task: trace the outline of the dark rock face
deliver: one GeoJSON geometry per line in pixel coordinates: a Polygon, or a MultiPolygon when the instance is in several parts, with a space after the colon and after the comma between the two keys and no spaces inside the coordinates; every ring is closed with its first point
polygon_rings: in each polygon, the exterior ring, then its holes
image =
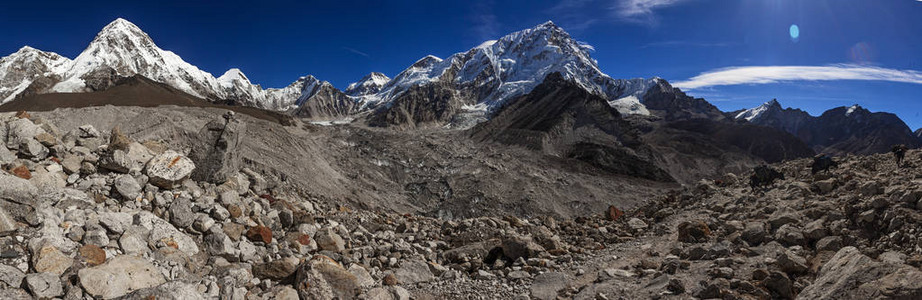
{"type": "Polygon", "coordinates": [[[850,107],[841,107],[829,110],[817,117],[811,127],[810,136],[804,136],[805,141],[816,149],[823,147],[821,151],[838,154],[843,153],[868,154],[888,152],[893,144],[904,144],[911,148],[919,148],[922,143],[902,120],[892,113],[878,112],[873,113],[858,106],[850,107]]]}
{"type": "Polygon", "coordinates": [[[766,127],[730,122],[720,122],[704,119],[693,119],[673,122],[666,126],[706,135],[723,144],[731,145],[771,163],[792,159],[812,156],[814,152],[805,144],[792,135],[782,131],[766,127]]]}
{"type": "Polygon", "coordinates": [[[360,108],[360,104],[356,102],[345,94],[328,83],[324,82],[309,98],[302,102],[298,108],[292,112],[295,116],[319,120],[324,119],[337,119],[352,115],[358,112],[360,108]]]}
{"type": "Polygon", "coordinates": [[[220,184],[226,181],[240,170],[240,153],[237,149],[246,131],[246,124],[235,117],[233,112],[226,113],[223,120],[213,120],[205,125],[199,132],[199,138],[198,143],[194,144],[190,156],[197,167],[193,173],[192,177],[196,180],[220,184]]]}
{"type": "Polygon", "coordinates": [[[451,120],[460,109],[463,103],[457,96],[450,84],[438,82],[412,87],[397,98],[390,104],[375,111],[368,119],[368,124],[372,126],[385,127],[412,128],[443,125],[451,120]]]}
{"type": "Polygon", "coordinates": [[[552,73],[532,93],[513,100],[490,120],[471,129],[472,138],[520,146],[552,155],[576,159],[613,173],[633,176],[662,181],[675,181],[670,175],[643,157],[637,154],[637,150],[646,151],[636,132],[632,130],[630,124],[622,119],[620,114],[603,99],[586,91],[575,84],[566,80],[558,73],[552,73]]]}
{"type": "Polygon", "coordinates": [[[655,114],[662,116],[667,120],[676,120],[695,119],[700,118],[714,120],[724,120],[726,117],[719,109],[702,98],[694,98],[689,96],[677,88],[672,87],[669,83],[664,80],[657,80],[657,85],[653,87],[643,96],[642,103],[655,114]]]}

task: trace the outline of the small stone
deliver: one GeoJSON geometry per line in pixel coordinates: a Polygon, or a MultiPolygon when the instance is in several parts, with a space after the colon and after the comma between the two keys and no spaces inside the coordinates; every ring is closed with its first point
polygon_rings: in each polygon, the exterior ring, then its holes
{"type": "Polygon", "coordinates": [[[129,200],[134,200],[140,196],[141,192],[141,187],[139,183],[131,176],[126,174],[122,174],[115,178],[114,185],[115,189],[124,199],[129,200]]]}
{"type": "Polygon", "coordinates": [[[641,231],[647,228],[648,226],[645,222],[637,218],[631,218],[627,223],[630,228],[635,231],[641,231]]]}
{"type": "Polygon", "coordinates": [[[207,232],[216,222],[212,218],[207,215],[203,214],[198,214],[196,218],[192,225],[194,229],[200,232],[207,232]]]}
{"type": "Polygon", "coordinates": [[[396,276],[392,273],[389,273],[383,278],[382,283],[386,286],[393,286],[398,284],[398,280],[396,276]]]}
{"type": "Polygon", "coordinates": [[[48,149],[38,141],[34,139],[29,139],[20,144],[19,150],[21,154],[31,158],[38,159],[43,159],[47,157],[49,153],[48,149]]]}
{"type": "Polygon", "coordinates": [[[35,297],[39,299],[48,299],[57,297],[63,295],[64,291],[60,280],[57,275],[50,273],[33,273],[26,276],[26,285],[35,297]]]}
{"type": "Polygon", "coordinates": [[[493,274],[485,270],[482,270],[482,269],[477,271],[474,275],[474,279],[483,280],[492,280],[496,278],[496,275],[493,274]]]}
{"type": "Polygon", "coordinates": [[[624,212],[614,206],[609,206],[609,207],[606,211],[606,216],[608,220],[613,221],[617,220],[618,219],[625,214],[624,213],[624,212]]]}
{"type": "Polygon", "coordinates": [[[783,250],[776,258],[776,264],[780,270],[789,274],[798,274],[806,272],[808,268],[806,259],[795,254],[787,250],[783,250]]]}
{"type": "Polygon", "coordinates": [[[59,276],[65,272],[69,268],[73,265],[73,259],[65,255],[55,247],[50,245],[44,245],[33,256],[33,267],[38,272],[45,272],[54,274],[59,276]]]}
{"type": "Polygon", "coordinates": [[[394,274],[397,278],[398,281],[404,284],[414,284],[422,282],[427,282],[436,278],[429,269],[429,267],[425,261],[415,260],[405,260],[401,262],[400,267],[394,270],[394,274]]]}
{"type": "Polygon", "coordinates": [[[302,299],[330,299],[334,298],[347,299],[353,299],[359,290],[357,278],[335,261],[328,257],[321,255],[317,255],[307,262],[303,263],[297,272],[294,286],[298,289],[299,294],[302,299]]]}
{"type": "Polygon", "coordinates": [[[78,136],[82,138],[92,138],[99,137],[100,133],[96,130],[94,126],[87,124],[88,125],[83,125],[77,128],[79,129],[78,136]]]}
{"type": "Polygon", "coordinates": [[[170,213],[170,220],[173,225],[179,228],[185,228],[191,226],[195,220],[195,215],[192,211],[192,203],[186,198],[180,197],[172,202],[169,209],[170,213]]]}
{"type": "Polygon", "coordinates": [[[320,230],[315,234],[314,239],[317,243],[319,248],[323,250],[337,252],[345,250],[345,243],[343,239],[330,228],[325,228],[320,230]]]}
{"type": "Polygon", "coordinates": [[[843,247],[843,241],[842,237],[838,236],[830,236],[820,239],[816,244],[816,251],[837,251],[843,247]]]}
{"type": "Polygon", "coordinates": [[[786,246],[791,246],[802,245],[806,243],[806,240],[801,230],[798,228],[790,224],[787,224],[782,226],[776,231],[775,238],[777,241],[786,246]]]}
{"type": "Polygon", "coordinates": [[[235,241],[239,241],[242,236],[244,231],[246,230],[245,226],[239,224],[233,223],[226,223],[223,227],[224,233],[231,239],[235,241]]]}
{"type": "Polygon", "coordinates": [[[537,299],[546,300],[553,300],[557,299],[558,292],[569,286],[569,281],[565,274],[557,272],[549,272],[536,276],[530,288],[532,297],[537,299]]]}
{"type": "Polygon", "coordinates": [[[275,260],[270,262],[254,265],[252,268],[253,275],[261,279],[282,280],[291,276],[294,275],[297,270],[300,263],[299,259],[291,257],[283,259],[275,260]]]}
{"type": "Polygon", "coordinates": [[[678,241],[683,242],[695,243],[704,242],[708,239],[711,234],[711,232],[707,224],[702,221],[695,221],[691,222],[685,221],[678,225],[678,241]]]}
{"type": "Polygon", "coordinates": [[[9,286],[15,287],[19,287],[26,275],[21,271],[15,267],[6,265],[4,264],[0,264],[0,282],[6,283],[9,286]]]}
{"type": "Polygon", "coordinates": [[[146,260],[136,257],[128,255],[122,255],[113,258],[104,264],[94,267],[81,269],[78,273],[79,281],[85,292],[95,297],[99,297],[108,299],[122,296],[136,290],[158,286],[166,281],[158,268],[146,260]]]}

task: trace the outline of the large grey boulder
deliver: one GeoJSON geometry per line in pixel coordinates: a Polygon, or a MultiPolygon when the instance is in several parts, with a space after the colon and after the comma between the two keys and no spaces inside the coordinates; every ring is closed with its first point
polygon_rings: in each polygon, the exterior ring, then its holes
{"type": "Polygon", "coordinates": [[[359,285],[356,277],[343,267],[337,262],[325,256],[318,255],[306,262],[302,263],[296,274],[295,286],[298,290],[301,299],[331,299],[335,298],[344,299],[353,299],[359,290],[359,285]]]}
{"type": "Polygon", "coordinates": [[[148,163],[146,169],[146,174],[148,175],[150,183],[159,187],[167,189],[171,189],[176,186],[190,175],[196,167],[192,160],[172,150],[168,150],[151,159],[148,163]]]}
{"type": "Polygon", "coordinates": [[[133,291],[157,286],[166,282],[158,268],[146,260],[141,258],[129,255],[121,255],[111,259],[104,264],[94,267],[81,269],[78,273],[79,281],[84,290],[89,294],[95,297],[109,299],[125,295],[133,291]]]}
{"type": "Polygon", "coordinates": [[[26,204],[34,203],[35,200],[38,195],[38,189],[27,180],[1,172],[0,173],[0,199],[12,201],[17,203],[26,204]]]}
{"type": "Polygon", "coordinates": [[[171,281],[155,287],[142,289],[133,292],[121,298],[123,300],[146,300],[150,299],[165,300],[191,300],[206,299],[197,289],[196,284],[189,283],[185,283],[181,281],[171,281]]]}
{"type": "Polygon", "coordinates": [[[806,287],[797,295],[797,299],[922,299],[922,273],[917,268],[902,264],[887,263],[875,260],[860,253],[857,248],[849,246],[838,251],[834,257],[824,264],[813,283],[806,287]]]}
{"type": "Polygon", "coordinates": [[[46,132],[39,126],[34,124],[31,120],[22,118],[11,121],[6,125],[8,126],[7,135],[6,146],[11,149],[17,149],[23,143],[33,139],[37,135],[46,132]]]}
{"type": "Polygon", "coordinates": [[[246,131],[246,124],[234,116],[232,112],[225,114],[223,120],[213,120],[206,124],[198,133],[199,137],[197,141],[193,146],[190,156],[198,168],[193,173],[192,178],[198,181],[205,181],[217,184],[223,183],[239,172],[241,163],[239,146],[246,131]]]}
{"type": "Polygon", "coordinates": [[[34,296],[39,299],[48,299],[60,296],[65,293],[60,280],[57,275],[49,273],[31,273],[26,278],[26,284],[34,296]]]}
{"type": "Polygon", "coordinates": [[[141,192],[141,187],[139,183],[131,176],[126,174],[122,174],[115,178],[114,185],[115,189],[124,199],[129,200],[134,200],[140,196],[141,192]]]}
{"type": "Polygon", "coordinates": [[[532,297],[536,299],[550,300],[557,299],[558,290],[559,291],[565,288],[569,285],[569,280],[565,274],[557,272],[549,272],[536,276],[534,281],[530,289],[532,297]]]}
{"type": "Polygon", "coordinates": [[[425,261],[419,260],[414,260],[405,260],[401,263],[400,267],[393,272],[400,284],[415,284],[421,282],[427,282],[435,279],[435,277],[430,270],[428,265],[425,261]]]}
{"type": "Polygon", "coordinates": [[[0,234],[11,232],[17,229],[16,223],[14,219],[6,209],[0,206],[0,234]]]}

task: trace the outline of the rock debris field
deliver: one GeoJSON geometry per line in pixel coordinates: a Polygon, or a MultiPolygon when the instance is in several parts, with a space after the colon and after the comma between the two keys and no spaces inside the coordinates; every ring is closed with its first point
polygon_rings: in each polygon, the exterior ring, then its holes
{"type": "Polygon", "coordinates": [[[196,132],[197,145],[181,150],[157,140],[134,140],[119,129],[83,125],[64,131],[43,118],[24,113],[0,115],[0,294],[0,299],[58,298],[63,299],[691,299],[922,299],[922,227],[921,152],[909,151],[903,168],[897,168],[890,155],[836,157],[839,167],[812,176],[807,158],[772,165],[786,175],[761,191],[752,191],[744,174],[733,175],[666,190],[634,207],[608,207],[572,217],[496,213],[492,216],[448,218],[356,208],[351,205],[310,198],[241,163],[237,149],[248,124],[233,114],[217,115],[196,132]]]}

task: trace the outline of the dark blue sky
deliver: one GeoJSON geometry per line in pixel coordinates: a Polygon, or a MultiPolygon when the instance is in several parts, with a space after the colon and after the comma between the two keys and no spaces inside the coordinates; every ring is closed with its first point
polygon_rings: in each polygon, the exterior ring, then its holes
{"type": "Polygon", "coordinates": [[[11,53],[25,45],[75,58],[103,26],[120,16],[143,28],[161,48],[173,51],[191,63],[217,76],[233,66],[242,69],[253,82],[268,87],[283,87],[303,75],[312,74],[341,88],[374,70],[393,76],[428,53],[443,57],[472,48],[483,41],[552,20],[578,39],[596,47],[593,57],[598,60],[603,71],[616,78],[660,76],[687,89],[691,95],[704,97],[725,111],[752,106],[776,97],[785,106],[801,107],[816,115],[831,107],[857,103],[874,111],[895,111],[914,129],[922,126],[922,73],[912,70],[922,70],[922,2],[914,0],[712,0],[600,0],[532,1],[375,1],[304,1],[251,3],[230,1],[190,2],[186,1],[98,2],[55,1],[2,3],[0,9],[0,55],[11,53]],[[790,26],[797,24],[800,33],[796,40],[790,36],[790,26]],[[786,73],[774,68],[788,66],[786,73]]]}

